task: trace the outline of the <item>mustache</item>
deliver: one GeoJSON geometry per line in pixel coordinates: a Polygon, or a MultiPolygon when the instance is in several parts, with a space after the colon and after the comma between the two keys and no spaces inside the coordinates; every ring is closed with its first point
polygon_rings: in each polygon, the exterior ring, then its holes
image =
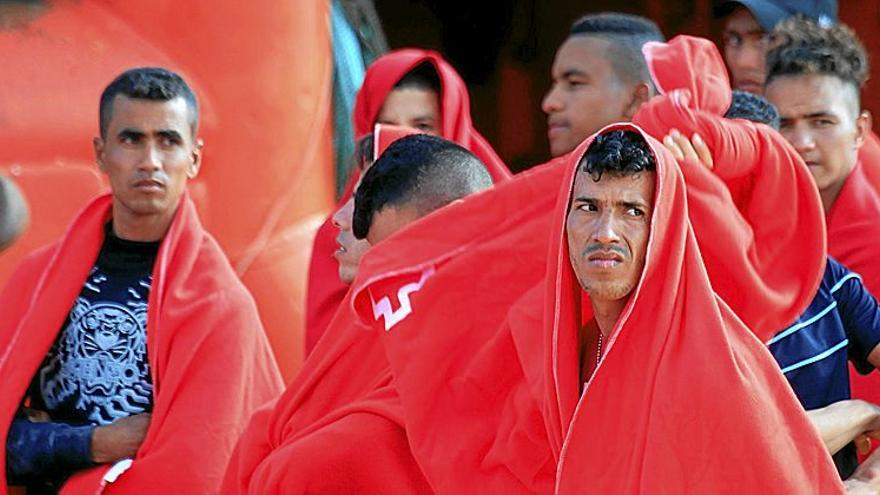
{"type": "Polygon", "coordinates": [[[618,254],[625,258],[629,257],[629,251],[626,247],[618,245],[606,245],[599,243],[592,243],[587,245],[582,254],[585,255],[589,255],[596,252],[613,252],[618,254]]]}

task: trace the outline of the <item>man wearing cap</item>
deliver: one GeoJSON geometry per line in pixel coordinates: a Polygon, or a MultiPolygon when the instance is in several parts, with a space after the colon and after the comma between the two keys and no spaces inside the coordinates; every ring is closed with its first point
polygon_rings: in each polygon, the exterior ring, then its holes
{"type": "Polygon", "coordinates": [[[759,94],[763,93],[766,76],[765,58],[769,46],[769,34],[780,21],[799,14],[815,20],[821,25],[831,25],[837,21],[837,2],[833,0],[715,0],[714,5],[714,15],[723,20],[722,42],[725,61],[729,70],[733,88],[759,94]]]}

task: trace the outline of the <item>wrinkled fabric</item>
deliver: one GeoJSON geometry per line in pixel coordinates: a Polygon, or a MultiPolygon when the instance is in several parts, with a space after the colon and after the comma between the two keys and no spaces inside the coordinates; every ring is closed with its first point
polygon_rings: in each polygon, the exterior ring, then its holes
{"type": "MultiPolygon", "coordinates": [[[[281,393],[282,383],[252,298],[235,275],[215,240],[201,228],[193,203],[185,196],[160,247],[153,274],[147,317],[147,350],[154,388],[154,405],[150,427],[132,466],[111,483],[102,480],[110,466],[104,465],[77,473],[62,487],[63,494],[123,493],[127,494],[178,493],[214,493],[218,489],[234,443],[257,407],[281,393]]],[[[32,377],[58,333],[95,260],[104,237],[104,225],[110,218],[112,196],[106,195],[96,199],[80,213],[57,244],[41,249],[24,260],[0,296],[0,377],[0,421],[4,445],[8,427],[32,377]]]]}
{"type": "MultiPolygon", "coordinates": [[[[877,298],[880,293],[880,259],[876,257],[877,247],[880,243],[880,197],[865,173],[868,168],[866,162],[859,161],[856,165],[844,184],[838,196],[827,215],[828,233],[828,254],[853,271],[861,275],[864,286],[877,298]]],[[[860,375],[852,368],[850,374],[853,398],[866,400],[875,404],[880,404],[880,377],[875,373],[860,375]]]]}
{"type": "Polygon", "coordinates": [[[608,128],[641,132],[653,150],[658,164],[654,211],[644,271],[613,331],[597,370],[580,395],[578,330],[592,318],[589,299],[579,286],[569,263],[564,227],[576,166],[592,140],[585,141],[569,156],[449,208],[385,241],[388,248],[366,255],[353,288],[353,304],[362,320],[379,327],[413,454],[436,493],[810,493],[843,493],[843,488],[827,452],[767,349],[714,292],[688,217],[685,183],[676,163],[663,146],[633,125],[617,124],[608,128]],[[545,210],[548,200],[555,203],[549,223],[545,210]],[[556,194],[545,194],[555,181],[556,194]]]}
{"type": "MultiPolygon", "coordinates": [[[[489,144],[474,127],[471,119],[469,97],[465,83],[452,66],[434,51],[409,48],[391,52],[377,59],[368,69],[362,87],[357,96],[353,115],[355,136],[363,136],[371,132],[387,96],[400,79],[423,62],[430,62],[437,71],[441,84],[441,117],[440,136],[457,143],[473,152],[485,165],[494,182],[506,180],[511,176],[507,168],[489,144]]],[[[349,287],[338,278],[338,264],[332,255],[336,248],[335,238],[338,233],[329,216],[319,229],[315,239],[310,263],[306,315],[306,353],[311,352],[332,318],[349,287]]],[[[337,208],[350,198],[360,175],[356,168],[351,174],[337,208]]]]}
{"type": "Polygon", "coordinates": [[[328,338],[320,341],[304,365],[303,369],[281,397],[255,414],[237,445],[224,480],[222,494],[377,493],[425,493],[430,491],[409,450],[387,361],[377,335],[358,323],[350,312],[339,311],[327,329],[328,338]]]}
{"type": "Polygon", "coordinates": [[[714,43],[700,38],[679,35],[668,43],[649,42],[642,48],[661,95],[642,105],[632,121],[660,140],[674,127],[688,137],[698,132],[713,153],[714,166],[711,170],[702,164],[686,161],[680,164],[687,186],[687,198],[695,235],[713,285],[724,300],[761,340],[765,341],[796,320],[814,298],[824,273],[826,232],[822,204],[810,173],[800,156],[779,133],[766,126],[746,121],[721,118],[730,105],[731,91],[723,60],[714,43]]]}

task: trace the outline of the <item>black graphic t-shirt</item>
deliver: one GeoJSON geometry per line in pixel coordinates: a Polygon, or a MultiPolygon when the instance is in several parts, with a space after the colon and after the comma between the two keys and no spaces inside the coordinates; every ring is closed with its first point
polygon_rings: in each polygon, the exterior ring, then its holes
{"type": "Polygon", "coordinates": [[[94,428],[124,417],[153,410],[152,384],[146,348],[147,303],[151,284],[151,275],[160,242],[143,243],[123,240],[115,236],[109,223],[105,228],[105,239],[94,267],[51,349],[32,380],[25,403],[28,407],[48,412],[51,422],[32,422],[23,408],[17,413],[8,431],[6,447],[6,480],[14,485],[27,485],[29,494],[55,494],[68,476],[77,471],[92,466],[91,439],[94,428]]]}
{"type": "Polygon", "coordinates": [[[33,379],[31,394],[32,407],[47,411],[53,420],[74,424],[107,425],[120,418],[151,411],[153,402],[153,388],[147,356],[146,337],[147,306],[153,266],[160,242],[134,242],[115,237],[109,223],[105,229],[105,239],[97,260],[59,335],[33,379]]]}

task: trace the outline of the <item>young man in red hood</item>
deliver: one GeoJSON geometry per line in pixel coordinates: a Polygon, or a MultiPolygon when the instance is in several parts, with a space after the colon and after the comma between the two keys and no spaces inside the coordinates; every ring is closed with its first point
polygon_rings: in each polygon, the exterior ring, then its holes
{"type": "Polygon", "coordinates": [[[252,299],[234,273],[216,242],[201,226],[193,204],[186,194],[186,183],[200,171],[202,141],[198,137],[198,103],[192,91],[180,76],[162,68],[139,68],[124,72],[103,91],[100,108],[100,136],[93,139],[98,167],[107,175],[112,193],[97,198],[81,212],[58,242],[35,252],[21,263],[0,297],[0,419],[5,479],[0,484],[26,484],[34,489],[72,493],[211,493],[217,490],[233,444],[254,409],[281,392],[281,381],[252,299]]]}
{"type": "Polygon", "coordinates": [[[617,124],[582,144],[567,158],[445,209],[385,241],[394,258],[367,255],[353,289],[354,305],[364,320],[377,325],[391,368],[411,451],[435,493],[688,493],[760,493],[771,489],[786,493],[841,493],[844,489],[824,448],[765,347],[714,292],[688,218],[685,184],[673,157],[656,141],[633,125],[617,124]],[[712,461],[720,444],[732,459],[757,459],[761,466],[712,461]],[[544,189],[559,186],[563,186],[555,199],[544,189]],[[550,225],[544,212],[554,202],[550,225]],[[427,244],[441,228],[442,238],[427,244]]]}

